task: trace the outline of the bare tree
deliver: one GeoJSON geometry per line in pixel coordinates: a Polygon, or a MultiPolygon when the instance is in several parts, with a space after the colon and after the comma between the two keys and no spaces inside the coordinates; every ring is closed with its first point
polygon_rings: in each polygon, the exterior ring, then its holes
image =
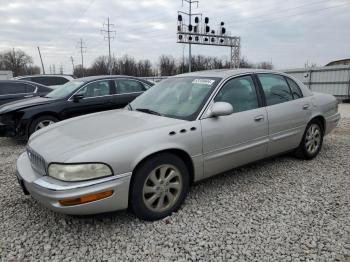
{"type": "Polygon", "coordinates": [[[9,50],[4,52],[0,54],[0,68],[3,70],[8,70],[12,71],[14,76],[24,75],[29,74],[36,73],[34,74],[40,73],[40,67],[38,73],[38,67],[33,66],[33,62],[32,58],[23,51],[19,49],[18,50],[12,49],[14,50],[9,50]]]}
{"type": "Polygon", "coordinates": [[[108,68],[109,57],[107,56],[98,56],[94,61],[92,65],[89,69],[88,72],[89,75],[105,75],[109,73],[108,68]]]}
{"type": "Polygon", "coordinates": [[[159,59],[160,75],[163,76],[168,76],[176,74],[177,70],[178,71],[175,60],[172,56],[168,55],[161,55],[159,59]]]}
{"type": "Polygon", "coordinates": [[[80,65],[76,65],[74,68],[73,74],[75,74],[73,75],[79,78],[85,76],[89,76],[90,74],[89,70],[90,72],[90,70],[85,69],[87,68],[82,68],[82,66],[80,65]]]}

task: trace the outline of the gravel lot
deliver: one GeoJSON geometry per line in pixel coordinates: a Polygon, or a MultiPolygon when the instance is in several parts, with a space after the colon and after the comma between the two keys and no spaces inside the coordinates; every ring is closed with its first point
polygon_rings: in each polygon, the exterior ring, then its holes
{"type": "Polygon", "coordinates": [[[171,260],[182,261],[194,260],[205,261],[350,261],[350,119],[343,119],[337,129],[326,139],[320,155],[314,161],[300,161],[288,155],[250,165],[213,178],[193,187],[185,204],[179,212],[161,221],[153,222],[144,222],[125,212],[86,217],[72,217],[54,213],[42,207],[31,198],[23,195],[14,176],[16,159],[25,146],[10,139],[0,139],[0,260],[5,261],[17,260],[98,261],[102,260],[167,261],[171,260]]]}

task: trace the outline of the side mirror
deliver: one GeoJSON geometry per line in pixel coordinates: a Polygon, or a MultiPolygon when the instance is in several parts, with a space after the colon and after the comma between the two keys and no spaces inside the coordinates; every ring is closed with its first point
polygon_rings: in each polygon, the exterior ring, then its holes
{"type": "Polygon", "coordinates": [[[213,104],[211,111],[210,116],[215,117],[223,116],[232,114],[233,112],[233,108],[231,104],[226,102],[217,102],[213,104]]]}
{"type": "Polygon", "coordinates": [[[75,94],[75,96],[74,94],[72,98],[73,102],[77,103],[78,102],[85,97],[84,96],[83,94],[75,94]]]}

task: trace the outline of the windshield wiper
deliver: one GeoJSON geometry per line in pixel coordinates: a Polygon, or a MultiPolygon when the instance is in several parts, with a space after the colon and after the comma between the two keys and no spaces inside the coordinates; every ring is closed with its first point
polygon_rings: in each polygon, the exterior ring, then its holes
{"type": "Polygon", "coordinates": [[[150,109],[144,108],[138,108],[134,110],[142,112],[155,115],[161,116],[163,115],[158,112],[154,111],[150,109]]]}

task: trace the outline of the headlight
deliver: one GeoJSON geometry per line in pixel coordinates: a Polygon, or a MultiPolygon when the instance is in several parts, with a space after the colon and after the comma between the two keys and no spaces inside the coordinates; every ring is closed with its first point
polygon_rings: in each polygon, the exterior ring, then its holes
{"type": "Polygon", "coordinates": [[[89,163],[85,164],[50,164],[48,170],[49,176],[53,177],[59,180],[66,181],[79,181],[88,180],[105,177],[107,176],[111,176],[113,173],[111,169],[108,165],[100,163],[89,163]]]}

